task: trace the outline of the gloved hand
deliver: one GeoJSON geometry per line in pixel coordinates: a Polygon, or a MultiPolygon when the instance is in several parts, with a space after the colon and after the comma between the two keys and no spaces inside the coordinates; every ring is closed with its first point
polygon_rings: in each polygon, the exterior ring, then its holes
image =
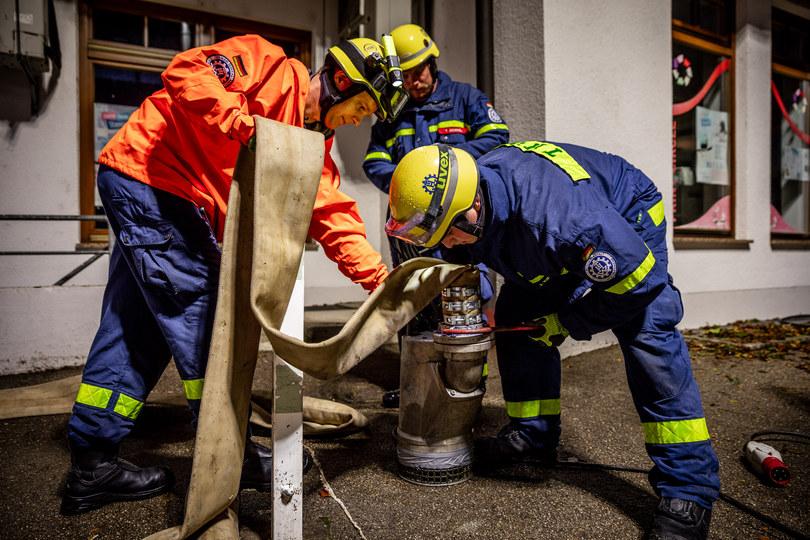
{"type": "Polygon", "coordinates": [[[529,333],[529,337],[540,344],[550,347],[556,347],[560,346],[569,334],[568,330],[562,325],[557,314],[553,313],[534,320],[533,324],[541,327],[543,329],[529,333]]]}

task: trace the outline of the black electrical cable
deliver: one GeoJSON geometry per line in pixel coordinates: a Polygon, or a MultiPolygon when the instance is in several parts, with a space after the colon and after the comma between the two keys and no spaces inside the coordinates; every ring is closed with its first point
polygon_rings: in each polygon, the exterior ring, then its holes
{"type": "Polygon", "coordinates": [[[39,103],[36,80],[28,63],[28,61],[22,53],[21,37],[19,0],[15,0],[16,32],[16,46],[17,44],[16,58],[26,77],[30,85],[31,91],[31,104],[32,116],[37,116],[39,112],[39,103]]]}
{"type": "MultiPolygon", "coordinates": [[[[725,493],[720,490],[719,499],[725,503],[737,509],[750,515],[769,526],[798,539],[805,540],[810,540],[810,536],[788,526],[725,493]]],[[[626,466],[580,461],[574,458],[568,459],[557,460],[557,468],[572,469],[584,469],[613,471],[648,474],[650,470],[626,466]]],[[[801,440],[792,440],[788,442],[803,444],[810,444],[810,435],[798,432],[768,430],[756,432],[749,437],[749,441],[756,440],[773,435],[795,437],[801,440]]]]}
{"type": "Polygon", "coordinates": [[[810,444],[810,434],[805,434],[800,432],[782,431],[772,431],[761,431],[753,433],[749,438],[749,441],[758,440],[777,440],[771,435],[794,437],[800,439],[808,440],[808,442],[804,442],[803,440],[792,440],[791,442],[802,444],[810,444]]]}
{"type": "MultiPolygon", "coordinates": [[[[721,491],[718,498],[725,503],[741,511],[750,515],[769,526],[800,540],[810,540],[810,537],[799,531],[770,517],[721,491]]],[[[579,461],[570,461],[562,460],[557,462],[557,468],[566,469],[584,469],[613,471],[648,474],[650,470],[618,465],[579,461]]]]}

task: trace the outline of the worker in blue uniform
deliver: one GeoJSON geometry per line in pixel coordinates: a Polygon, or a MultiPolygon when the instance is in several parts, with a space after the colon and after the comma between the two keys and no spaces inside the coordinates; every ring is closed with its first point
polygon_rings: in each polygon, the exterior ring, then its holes
{"type": "Polygon", "coordinates": [[[509,423],[495,436],[478,441],[476,459],[485,466],[500,463],[554,461],[560,434],[560,355],[557,347],[568,337],[585,341],[598,332],[613,330],[623,352],[630,390],[643,427],[647,451],[654,464],[648,479],[661,500],[655,512],[652,539],[707,538],[712,506],[719,493],[718,462],[711,445],[699,393],[684,340],[676,328],[683,315],[682,299],[667,270],[666,230],[662,197],[651,180],[623,158],[574,145],[532,141],[503,145],[477,160],[462,150],[439,144],[416,149],[401,160],[393,175],[390,191],[390,218],[385,228],[388,234],[419,246],[432,247],[441,242],[456,257],[472,262],[482,261],[506,278],[494,311],[499,326],[535,325],[533,332],[496,334],[497,353],[509,423]]]}
{"type": "MultiPolygon", "coordinates": [[[[387,193],[396,164],[412,149],[435,143],[443,143],[463,149],[477,158],[509,139],[508,127],[485,94],[471,85],[454,81],[445,73],[438,70],[436,60],[441,55],[437,45],[423,28],[415,24],[406,24],[396,27],[391,33],[403,72],[404,86],[409,95],[409,102],[397,119],[389,123],[376,122],[363,164],[364,170],[370,181],[383,192],[387,193]]],[[[438,300],[416,315],[402,332],[412,335],[436,329],[441,321],[441,309],[438,300]]],[[[443,259],[441,247],[426,250],[416,248],[393,237],[388,238],[394,266],[419,255],[443,259]]],[[[489,301],[494,293],[485,265],[480,265],[482,303],[489,301]]],[[[399,390],[384,393],[383,404],[389,407],[399,406],[399,390]]]]}

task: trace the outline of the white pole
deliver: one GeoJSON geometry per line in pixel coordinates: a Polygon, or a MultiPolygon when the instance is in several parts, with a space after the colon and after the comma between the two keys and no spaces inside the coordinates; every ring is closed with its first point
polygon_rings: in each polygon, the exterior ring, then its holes
{"type": "MultiPolygon", "coordinates": [[[[302,393],[303,373],[274,354],[273,360],[272,448],[273,452],[273,475],[272,540],[302,540],[302,515],[303,479],[302,466],[303,438],[302,393]]],[[[281,329],[286,334],[303,339],[304,291],[304,276],[302,259],[289,305],[281,329]]]]}

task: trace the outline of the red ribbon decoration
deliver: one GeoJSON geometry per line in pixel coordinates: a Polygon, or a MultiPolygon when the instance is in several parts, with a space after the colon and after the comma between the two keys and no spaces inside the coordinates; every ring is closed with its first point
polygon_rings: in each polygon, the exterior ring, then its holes
{"type": "Polygon", "coordinates": [[[700,91],[692,98],[683,102],[673,104],[673,116],[678,116],[689,112],[697,106],[703,99],[713,85],[721,75],[727,71],[730,66],[730,59],[726,58],[718,64],[700,91]]]}
{"type": "Polygon", "coordinates": [[[810,135],[802,131],[800,127],[794,122],[787,111],[785,106],[777,90],[775,83],[771,80],[771,90],[776,102],[779,107],[784,118],[792,130],[805,145],[810,145],[810,135]]]}

